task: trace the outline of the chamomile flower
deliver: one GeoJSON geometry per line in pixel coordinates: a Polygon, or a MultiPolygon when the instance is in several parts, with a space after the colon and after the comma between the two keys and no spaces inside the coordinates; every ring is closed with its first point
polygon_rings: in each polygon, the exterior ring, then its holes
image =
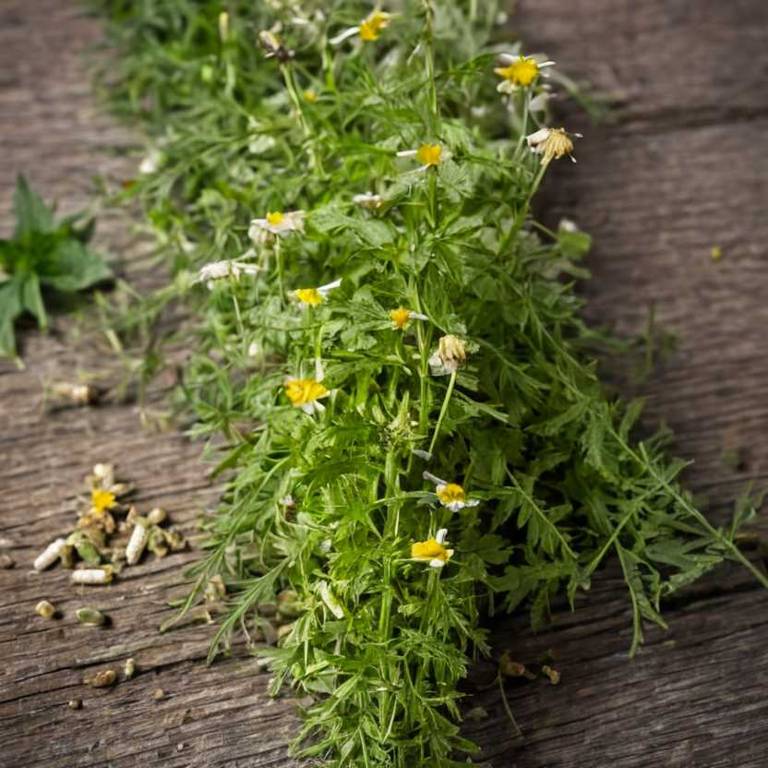
{"type": "Polygon", "coordinates": [[[411,559],[423,562],[427,562],[432,568],[442,568],[452,556],[454,554],[454,550],[445,547],[447,533],[447,529],[440,529],[436,534],[434,538],[419,542],[414,542],[411,546],[411,559]]]}
{"type": "Polygon", "coordinates": [[[501,93],[510,94],[522,88],[527,88],[533,85],[546,68],[554,66],[554,62],[547,60],[543,56],[537,55],[526,56],[520,55],[502,54],[499,58],[499,62],[503,66],[495,67],[494,72],[502,78],[496,89],[501,93]]]}
{"type": "Polygon", "coordinates": [[[308,379],[290,378],[285,381],[284,388],[285,392],[292,405],[297,408],[301,408],[304,412],[311,415],[317,412],[321,412],[325,410],[325,406],[319,400],[329,396],[330,392],[325,386],[315,379],[308,379]]]}
{"type": "Polygon", "coordinates": [[[227,278],[231,278],[237,281],[243,275],[252,275],[256,274],[261,270],[258,265],[246,263],[235,260],[222,260],[203,265],[199,271],[195,282],[205,282],[208,288],[212,289],[216,281],[227,278]]]}
{"type": "Polygon", "coordinates": [[[368,210],[375,210],[379,208],[383,205],[383,199],[381,195],[376,194],[368,192],[370,193],[355,194],[352,199],[354,203],[368,210]]]}
{"type": "Polygon", "coordinates": [[[467,355],[467,351],[465,343],[459,338],[453,335],[446,335],[441,337],[438,343],[438,348],[431,356],[428,361],[432,375],[437,376],[447,375],[455,373],[459,368],[465,364],[467,355]]]}
{"type": "Polygon", "coordinates": [[[330,292],[341,285],[343,279],[338,279],[330,283],[316,288],[305,288],[294,290],[292,295],[304,306],[316,306],[322,303],[330,292]]]}
{"type": "Polygon", "coordinates": [[[389,314],[392,324],[394,330],[405,330],[411,320],[428,320],[427,316],[404,307],[400,306],[390,311],[389,314]]]}
{"type": "Polygon", "coordinates": [[[424,479],[434,483],[436,487],[435,492],[437,498],[441,505],[453,512],[457,512],[465,508],[472,507],[479,505],[479,500],[471,500],[467,499],[465,491],[461,485],[443,480],[430,473],[425,471],[423,474],[424,479]]]}
{"type": "Polygon", "coordinates": [[[304,229],[305,212],[301,210],[285,212],[278,211],[268,212],[264,218],[253,219],[250,224],[248,235],[255,243],[263,242],[265,235],[281,236],[294,232],[303,233],[304,229]]]}
{"type": "Polygon", "coordinates": [[[357,35],[362,42],[373,42],[379,39],[381,33],[389,24],[393,16],[392,14],[376,9],[363,19],[359,25],[347,28],[330,40],[330,44],[335,46],[357,35]]]}
{"type": "Polygon", "coordinates": [[[416,149],[397,151],[397,157],[415,157],[417,161],[422,164],[420,170],[424,171],[431,167],[435,167],[445,160],[442,146],[437,143],[423,143],[416,149]]]}
{"type": "Polygon", "coordinates": [[[546,165],[550,163],[552,159],[559,159],[567,155],[575,163],[572,153],[574,146],[572,137],[581,138],[582,134],[576,133],[569,134],[564,128],[552,128],[544,127],[526,137],[526,141],[531,151],[542,156],[542,163],[546,165]]]}

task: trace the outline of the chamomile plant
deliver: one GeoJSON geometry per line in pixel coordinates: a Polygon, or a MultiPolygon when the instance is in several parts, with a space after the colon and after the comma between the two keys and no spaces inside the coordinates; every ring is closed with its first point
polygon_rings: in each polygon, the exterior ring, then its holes
{"type": "MultiPolygon", "coordinates": [[[[491,611],[528,605],[534,625],[545,622],[552,599],[563,593],[572,603],[607,557],[616,557],[625,576],[637,647],[645,620],[663,624],[658,601],[728,557],[740,561],[767,582],[735,546],[736,523],[726,531],[711,525],[675,481],[682,464],[667,461],[658,438],[636,443],[630,435],[641,408],[607,398],[598,380],[572,279],[581,276],[590,238],[571,225],[552,231],[531,219],[530,202],[552,166],[575,154],[576,135],[549,120],[545,105],[560,77],[554,61],[488,42],[498,10],[493,2],[399,2],[385,9],[347,0],[329,3],[102,0],[122,62],[110,85],[118,106],[143,118],[153,144],[144,173],[130,191],[141,199],[177,277],[162,295],[184,301],[194,318],[182,400],[229,481],[208,528],[207,553],[194,569],[190,607],[215,578],[227,584],[228,610],[213,641],[212,658],[241,631],[270,662],[274,685],[311,697],[294,749],[329,766],[459,766],[476,748],[460,735],[460,684],[474,658],[489,651],[485,619],[491,611]]],[[[164,302],[147,300],[156,314],[164,302]]]]}

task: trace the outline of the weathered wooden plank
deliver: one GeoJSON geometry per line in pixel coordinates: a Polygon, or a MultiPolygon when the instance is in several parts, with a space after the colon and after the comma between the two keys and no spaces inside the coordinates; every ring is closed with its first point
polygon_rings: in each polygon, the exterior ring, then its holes
{"type": "MultiPolygon", "coordinates": [[[[765,94],[759,87],[766,63],[765,6],[756,0],[683,2],[603,0],[521,2],[515,21],[533,48],[546,50],[569,70],[622,98],[619,124],[585,128],[577,166],[559,165],[548,187],[547,216],[570,215],[596,236],[593,283],[587,288],[590,317],[629,332],[641,327],[648,303],[655,300],[659,319],[680,334],[679,351],[643,388],[650,398],[648,424],[663,416],[678,429],[678,451],[697,460],[690,481],[721,507],[748,478],[763,479],[768,465],[762,346],[766,179],[765,94]],[[741,471],[724,466],[722,448],[747,448],[741,471]],[[708,252],[714,243],[723,246],[723,262],[712,264],[708,252]]],[[[65,572],[29,573],[33,556],[68,523],[81,476],[97,460],[116,459],[124,475],[136,482],[141,508],[161,504],[190,533],[198,509],[214,500],[199,461],[199,449],[176,435],[143,433],[134,408],[112,404],[97,409],[61,411],[44,419],[39,407],[40,380],[110,368],[97,338],[27,335],[25,372],[3,367],[0,377],[0,535],[14,541],[15,570],[0,572],[0,766],[290,766],[284,746],[295,725],[291,703],[266,697],[266,679],[246,657],[203,668],[210,633],[203,626],[160,637],[155,628],[170,613],[164,604],[180,587],[180,569],[189,553],[143,563],[107,589],[86,593],[70,588],[65,572]],[[93,691],[80,685],[85,673],[120,663],[135,656],[140,673],[111,691],[93,691]],[[87,601],[107,611],[114,621],[109,629],[91,631],[72,622],[73,609],[87,601]],[[34,603],[45,596],[64,610],[65,618],[48,623],[33,614],[34,603]],[[82,697],[84,709],[72,712],[65,703],[82,697]],[[151,697],[158,686],[169,694],[162,702],[151,697]]],[[[711,578],[669,606],[670,632],[652,631],[638,659],[628,663],[629,617],[620,579],[612,573],[597,581],[576,614],[560,613],[549,631],[533,636],[523,619],[501,622],[494,632],[495,646],[530,664],[551,649],[564,676],[557,688],[540,681],[507,684],[508,695],[524,737],[516,739],[503,714],[491,662],[480,662],[468,686],[470,703],[485,706],[491,717],[469,727],[495,765],[528,768],[580,766],[764,767],[768,748],[768,653],[763,649],[768,598],[736,569],[711,578]]],[[[0,11],[0,221],[8,221],[7,198],[19,169],[72,209],[85,204],[92,172],[123,179],[134,172],[135,161],[102,153],[103,147],[132,145],[136,138],[97,111],[79,57],[84,46],[98,38],[98,26],[58,0],[8,0],[0,11]]],[[[136,261],[146,250],[124,221],[111,217],[101,221],[101,241],[136,261]]]]}

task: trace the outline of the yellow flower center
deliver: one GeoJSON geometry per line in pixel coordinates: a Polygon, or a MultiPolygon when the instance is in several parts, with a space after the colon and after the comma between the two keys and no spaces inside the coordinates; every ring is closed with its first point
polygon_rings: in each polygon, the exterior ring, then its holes
{"type": "Polygon", "coordinates": [[[321,304],[324,299],[317,289],[313,288],[307,288],[305,289],[298,289],[294,291],[294,294],[299,301],[305,304],[315,306],[321,304]]]}
{"type": "Polygon", "coordinates": [[[566,155],[570,155],[574,148],[573,143],[564,128],[559,128],[555,129],[551,129],[548,136],[543,143],[543,157],[545,164],[554,159],[559,159],[566,155]]]}
{"type": "Polygon", "coordinates": [[[461,485],[453,483],[448,483],[437,488],[436,493],[439,500],[443,505],[447,506],[454,503],[463,503],[465,500],[465,492],[461,485]]]}
{"type": "Polygon", "coordinates": [[[313,379],[290,379],[285,384],[285,392],[294,407],[301,407],[328,395],[329,391],[319,382],[313,379]]]}
{"type": "Polygon", "coordinates": [[[444,546],[434,539],[430,539],[423,542],[414,542],[411,546],[411,558],[427,560],[437,559],[445,562],[449,559],[450,555],[448,551],[444,546]]]}
{"type": "Polygon", "coordinates": [[[442,149],[439,144],[422,144],[418,149],[416,155],[417,160],[423,165],[428,166],[437,166],[441,161],[442,149]]]}
{"type": "Polygon", "coordinates": [[[390,311],[389,315],[396,329],[400,330],[404,329],[410,320],[411,310],[403,307],[399,307],[390,311]]]}
{"type": "Polygon", "coordinates": [[[505,67],[496,68],[494,72],[514,84],[523,87],[530,86],[539,74],[539,67],[537,63],[533,58],[521,56],[515,61],[505,67]]]}
{"type": "Polygon", "coordinates": [[[377,40],[382,30],[388,26],[391,15],[378,10],[373,12],[360,23],[359,32],[360,37],[363,41],[370,42],[377,40]]]}
{"type": "Polygon", "coordinates": [[[92,489],[91,494],[91,502],[94,513],[101,516],[105,511],[110,509],[115,506],[116,498],[113,493],[102,489],[92,489]]]}
{"type": "Polygon", "coordinates": [[[318,98],[317,93],[312,89],[308,89],[303,92],[303,96],[305,100],[309,103],[315,103],[318,98]]]}
{"type": "Polygon", "coordinates": [[[285,214],[281,212],[267,212],[266,217],[267,223],[271,226],[278,226],[284,222],[285,218],[285,214]]]}

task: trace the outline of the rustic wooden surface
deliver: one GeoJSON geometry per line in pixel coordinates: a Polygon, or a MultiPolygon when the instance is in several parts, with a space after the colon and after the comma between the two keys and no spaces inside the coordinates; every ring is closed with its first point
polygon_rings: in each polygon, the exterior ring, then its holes
{"type": "MultiPolygon", "coordinates": [[[[566,113],[569,126],[586,134],[577,146],[578,166],[562,163],[546,189],[546,217],[572,217],[595,236],[588,314],[593,321],[637,333],[654,301],[660,322],[678,334],[678,350],[642,389],[649,396],[648,425],[663,418],[677,430],[677,453],[696,461],[687,478],[719,515],[749,480],[765,483],[768,472],[765,333],[766,326],[768,157],[768,6],[760,0],[571,0],[524,0],[510,24],[531,45],[612,96],[617,120],[596,127],[566,113]],[[723,460],[724,452],[740,452],[738,466],[723,460]],[[723,248],[720,263],[709,258],[713,245],[723,248]]],[[[203,667],[209,630],[201,626],[162,636],[155,632],[190,553],[146,561],[108,589],[85,592],[70,587],[66,572],[32,573],[34,554],[69,525],[80,478],[95,461],[114,460],[138,488],[139,506],[164,505],[189,532],[198,511],[214,499],[197,447],[176,434],[142,431],[135,407],[114,404],[42,415],[42,382],[114,369],[99,340],[70,319],[45,338],[31,331],[23,337],[27,370],[0,367],[0,537],[17,566],[0,572],[0,759],[2,768],[130,766],[292,766],[284,746],[295,725],[290,701],[271,701],[251,659],[241,658],[203,667]],[[117,665],[131,655],[140,674],[110,691],[94,691],[80,684],[84,673],[117,665]],[[111,614],[111,628],[95,631],[72,622],[72,611],[87,602],[111,614]],[[55,603],[65,617],[46,622],[32,608],[43,597],[55,603]],[[72,697],[84,700],[79,712],[66,708],[72,697]],[[158,687],[168,695],[159,702],[151,697],[158,687]]],[[[649,631],[646,645],[634,661],[626,660],[630,620],[620,582],[609,569],[574,615],[562,613],[549,631],[533,636],[520,618],[498,624],[494,645],[527,663],[553,651],[563,680],[557,688],[541,682],[510,684],[507,691],[522,737],[505,721],[489,662],[479,663],[467,689],[491,716],[467,727],[495,768],[637,767],[762,768],[768,764],[768,653],[764,639],[768,623],[768,596],[738,569],[724,569],[666,607],[670,631],[649,631]]],[[[65,0],[5,0],[0,9],[0,222],[8,227],[10,191],[18,170],[71,210],[87,203],[93,173],[120,179],[134,174],[135,160],[111,150],[129,148],[136,138],[99,112],[92,100],[81,54],[100,30],[65,0]]],[[[148,248],[118,216],[101,218],[99,241],[139,270],[148,248]]]]}

